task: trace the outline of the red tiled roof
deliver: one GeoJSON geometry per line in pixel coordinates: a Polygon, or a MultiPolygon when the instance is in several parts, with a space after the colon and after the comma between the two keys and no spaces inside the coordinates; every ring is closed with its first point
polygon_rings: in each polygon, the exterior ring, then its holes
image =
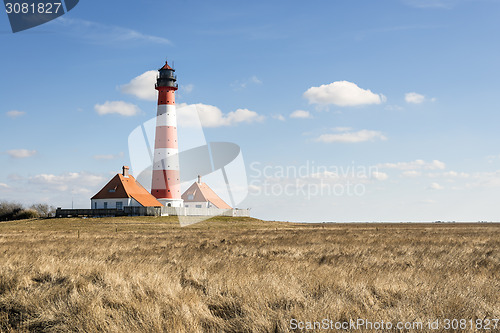
{"type": "Polygon", "coordinates": [[[205,183],[201,183],[195,182],[182,194],[181,198],[186,202],[206,202],[208,201],[218,208],[223,209],[231,209],[231,207],[222,199],[205,183]],[[193,200],[188,200],[188,195],[193,195],[193,200]]]}
{"type": "Polygon", "coordinates": [[[167,60],[165,64],[161,69],[171,69],[169,70],[173,69],[169,66],[167,60]]]}
{"type": "Polygon", "coordinates": [[[163,205],[139,183],[135,179],[132,175],[125,177],[121,174],[117,174],[95,195],[90,199],[104,199],[133,198],[143,206],[146,207],[156,207],[163,205]]]}

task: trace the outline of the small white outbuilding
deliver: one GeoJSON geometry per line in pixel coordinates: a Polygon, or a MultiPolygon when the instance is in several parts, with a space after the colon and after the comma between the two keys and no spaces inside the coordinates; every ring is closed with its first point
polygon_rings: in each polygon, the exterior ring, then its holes
{"type": "Polygon", "coordinates": [[[221,198],[205,183],[200,182],[202,177],[198,176],[198,181],[194,183],[183,193],[181,197],[184,202],[184,207],[199,208],[210,208],[229,209],[233,209],[221,198]]]}

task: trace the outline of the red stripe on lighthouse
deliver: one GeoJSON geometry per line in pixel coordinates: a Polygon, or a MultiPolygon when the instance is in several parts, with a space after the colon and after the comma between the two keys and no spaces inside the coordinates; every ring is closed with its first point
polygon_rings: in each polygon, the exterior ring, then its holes
{"type": "Polygon", "coordinates": [[[180,198],[180,175],[179,170],[153,170],[153,183],[158,182],[156,183],[161,184],[159,188],[152,189],[152,195],[158,198],[175,199],[180,198]],[[164,182],[165,179],[168,182],[164,182]],[[164,185],[162,189],[161,185],[164,185]]]}
{"type": "Polygon", "coordinates": [[[169,104],[174,105],[175,103],[175,90],[159,90],[158,99],[158,105],[163,104],[169,104]]]}
{"type": "Polygon", "coordinates": [[[156,126],[155,144],[155,148],[173,148],[178,149],[177,136],[177,128],[172,126],[156,126]]]}

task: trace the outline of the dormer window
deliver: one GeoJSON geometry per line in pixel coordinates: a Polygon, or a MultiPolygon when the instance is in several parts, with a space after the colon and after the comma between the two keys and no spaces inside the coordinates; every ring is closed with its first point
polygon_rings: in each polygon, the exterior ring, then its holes
{"type": "Polygon", "coordinates": [[[190,194],[187,196],[188,200],[193,200],[194,199],[194,195],[192,194],[190,194]]]}

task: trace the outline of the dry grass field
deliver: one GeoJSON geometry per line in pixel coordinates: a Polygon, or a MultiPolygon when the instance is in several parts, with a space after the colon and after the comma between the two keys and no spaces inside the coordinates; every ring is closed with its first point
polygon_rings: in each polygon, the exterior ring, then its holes
{"type": "MultiPolygon", "coordinates": [[[[126,218],[28,220],[0,223],[0,332],[291,332],[291,319],[313,322],[327,318],[337,323],[362,318],[372,321],[413,322],[450,318],[476,320],[500,318],[500,224],[301,224],[266,222],[248,218],[219,218],[182,228],[173,217],[152,218],[132,217],[126,218]]],[[[428,329],[391,329],[390,331],[419,332],[474,331],[470,329],[460,330],[428,329]]],[[[316,329],[304,330],[308,332],[328,331],[316,329]]],[[[357,331],[376,331],[363,328],[357,331]]]]}

